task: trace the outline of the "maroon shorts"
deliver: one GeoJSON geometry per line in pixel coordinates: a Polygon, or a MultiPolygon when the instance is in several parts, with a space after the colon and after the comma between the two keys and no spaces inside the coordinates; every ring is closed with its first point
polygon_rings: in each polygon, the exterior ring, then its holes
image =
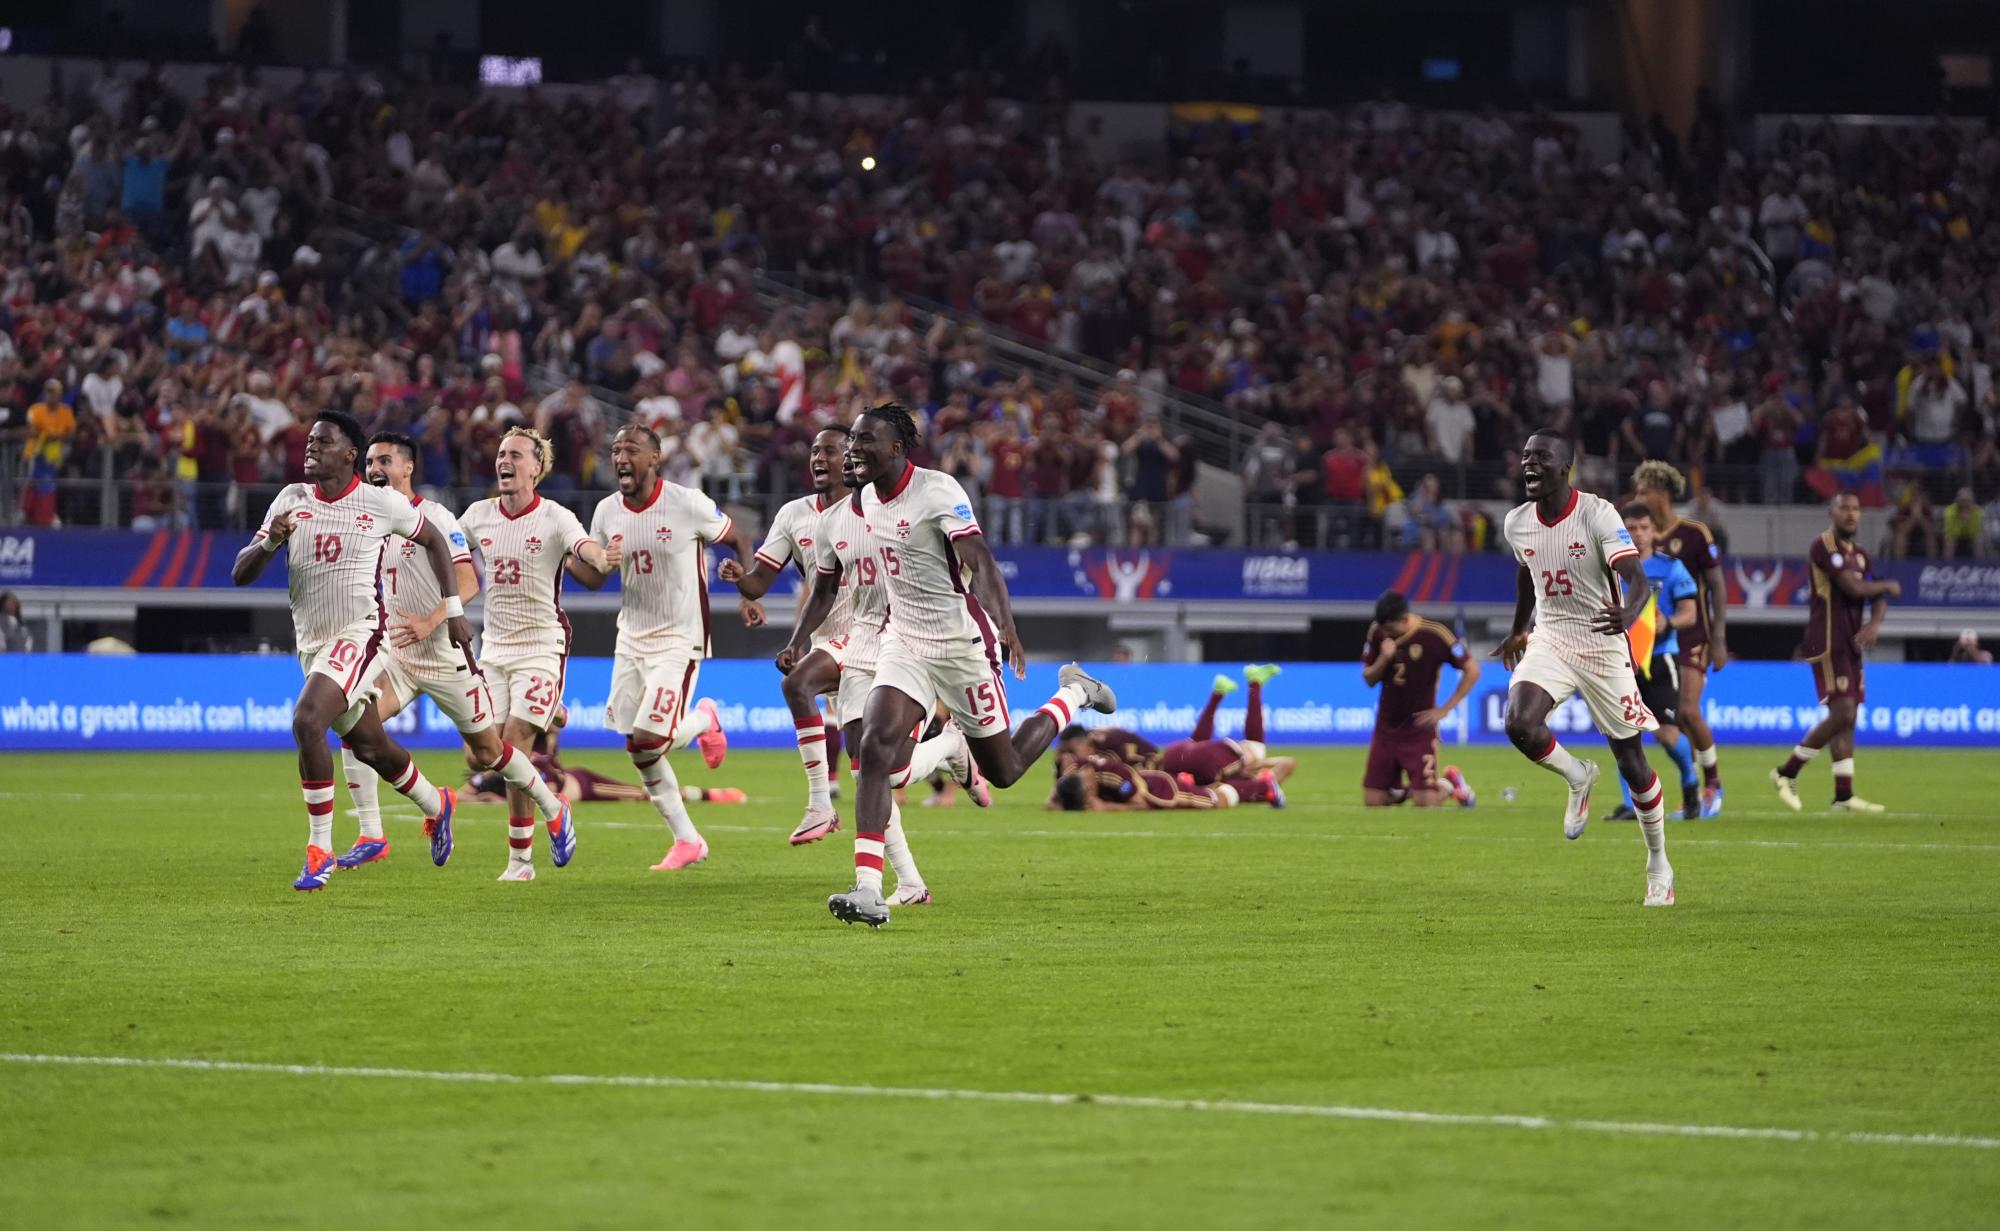
{"type": "Polygon", "coordinates": [[[1196,785],[1208,786],[1240,773],[1244,756],[1242,748],[1233,740],[1212,739],[1203,741],[1183,740],[1169,745],[1161,751],[1159,768],[1175,778],[1186,773],[1196,785]]]}
{"type": "Polygon", "coordinates": [[[1705,642],[1690,645],[1685,641],[1686,631],[1682,630],[1681,635],[1683,639],[1679,644],[1676,655],[1676,661],[1681,670],[1683,678],[1690,674],[1704,674],[1709,667],[1708,647],[1705,642]]]}
{"type": "Polygon", "coordinates": [[[1811,661],[1817,695],[1823,705],[1835,699],[1848,699],[1860,704],[1865,702],[1864,662],[1859,656],[1835,653],[1811,661]]]}
{"type": "Polygon", "coordinates": [[[1406,776],[1411,790],[1428,790],[1438,788],[1438,742],[1435,730],[1411,727],[1403,729],[1377,729],[1371,741],[1362,785],[1368,790],[1388,790],[1401,786],[1406,776]]]}

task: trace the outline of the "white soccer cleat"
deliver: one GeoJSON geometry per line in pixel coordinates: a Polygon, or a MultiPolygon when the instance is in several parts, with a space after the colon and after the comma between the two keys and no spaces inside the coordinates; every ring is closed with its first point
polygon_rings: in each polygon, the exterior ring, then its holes
{"type": "Polygon", "coordinates": [[[1780,802],[1796,813],[1803,808],[1797,793],[1795,780],[1782,774],[1778,769],[1772,769],[1770,777],[1780,802]]]}
{"type": "Polygon", "coordinates": [[[1675,904],[1674,880],[1671,871],[1663,877],[1648,876],[1646,889],[1642,905],[1648,907],[1660,907],[1671,906],[1675,904]]]}
{"type": "MultiPolygon", "coordinates": [[[[968,793],[978,807],[985,808],[992,804],[990,790],[970,750],[968,739],[955,722],[948,726],[955,739],[953,750],[946,757],[944,766],[954,781],[968,793]]],[[[920,802],[927,805],[934,803],[935,795],[920,802]]]]}
{"type": "Polygon", "coordinates": [[[1062,667],[1059,672],[1059,686],[1077,686],[1083,693],[1085,707],[1106,714],[1115,713],[1117,706],[1115,694],[1109,686],[1084,672],[1077,663],[1072,662],[1062,667]]]}
{"type": "Polygon", "coordinates": [[[1567,808],[1564,819],[1563,830],[1565,839],[1576,840],[1582,835],[1589,821],[1589,806],[1592,790],[1599,776],[1599,769],[1595,761],[1583,761],[1585,778],[1580,786],[1574,784],[1569,788],[1567,808]]]}
{"type": "Polygon", "coordinates": [[[927,886],[919,883],[911,885],[899,884],[896,890],[887,900],[889,906],[924,905],[932,904],[933,900],[927,886]]]}
{"type": "Polygon", "coordinates": [[[520,862],[510,861],[505,870],[497,879],[502,882],[532,882],[535,878],[535,866],[530,862],[520,862]]]}
{"type": "Polygon", "coordinates": [[[1885,806],[1865,800],[1856,795],[1844,800],[1834,800],[1830,806],[1830,811],[1841,812],[1868,813],[1882,813],[1886,811],[1885,806]]]}

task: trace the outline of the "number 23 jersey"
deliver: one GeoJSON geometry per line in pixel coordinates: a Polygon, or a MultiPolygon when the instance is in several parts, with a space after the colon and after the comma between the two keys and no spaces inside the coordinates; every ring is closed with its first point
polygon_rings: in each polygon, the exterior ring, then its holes
{"type": "Polygon", "coordinates": [[[485,564],[484,611],[481,658],[498,664],[519,663],[542,657],[562,658],[568,653],[569,623],[561,608],[560,593],[564,560],[586,536],[580,521],[567,508],[537,496],[520,514],[508,514],[498,497],[479,501],[467,508],[459,523],[485,564]]]}

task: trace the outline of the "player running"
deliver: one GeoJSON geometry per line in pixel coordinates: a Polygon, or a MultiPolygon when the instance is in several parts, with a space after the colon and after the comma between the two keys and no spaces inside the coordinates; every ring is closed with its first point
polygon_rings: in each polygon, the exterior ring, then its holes
{"type": "MultiPolygon", "coordinates": [[[[485,620],[478,668],[489,682],[494,717],[503,724],[505,743],[517,748],[531,746],[538,733],[549,730],[562,706],[571,629],[560,598],[564,563],[574,554],[585,568],[578,574],[588,582],[614,568],[568,508],[540,498],[535,488],[555,460],[552,444],[530,428],[514,426],[502,436],[494,463],[499,496],[475,502],[459,519],[471,546],[485,564],[485,620]]],[[[533,882],[534,796],[509,781],[509,858],[499,881],[533,882]]],[[[560,869],[572,860],[576,844],[575,827],[566,809],[548,823],[552,862],[560,869]]]]}
{"type": "Polygon", "coordinates": [[[1382,689],[1362,785],[1365,807],[1391,806],[1407,801],[1417,807],[1437,807],[1447,794],[1462,807],[1473,807],[1477,798],[1456,766],[1439,767],[1438,725],[1471,693],[1482,671],[1453,630],[1415,615],[1403,594],[1390,589],[1379,596],[1372,623],[1366,634],[1362,657],[1364,682],[1382,689]],[[1438,677],[1447,662],[1458,670],[1458,686],[1442,706],[1436,704],[1438,677]]]}
{"type": "MultiPolygon", "coordinates": [[[[1677,724],[1681,721],[1682,692],[1677,635],[1697,622],[1698,585],[1680,560],[1656,550],[1655,516],[1646,504],[1634,503],[1622,510],[1623,522],[1640,557],[1641,567],[1652,590],[1652,599],[1627,634],[1639,694],[1660,724],[1653,734],[1679,772],[1684,804],[1676,819],[1692,820],[1707,815],[1689,739],[1683,740],[1677,724]]],[[[1613,821],[1636,820],[1629,785],[1621,778],[1622,804],[1604,818],[1613,821]]]]}
{"type": "Polygon", "coordinates": [[[1606,735],[1621,774],[1631,786],[1648,855],[1644,906],[1671,906],[1675,901],[1673,871],[1666,857],[1661,783],[1644,758],[1639,736],[1658,725],[1638,691],[1625,634],[1652,596],[1629,536],[1611,503],[1572,488],[1573,445],[1565,435],[1545,429],[1527,438],[1522,453],[1522,474],[1529,501],[1508,512],[1504,535],[1518,563],[1516,609],[1511,633],[1494,652],[1513,674],[1504,717],[1509,738],[1531,761],[1564,778],[1568,786],[1563,836],[1580,838],[1589,819],[1588,805],[1599,767],[1563,749],[1546,724],[1552,709],[1580,692],[1598,729],[1606,735]]]}
{"type": "Polygon", "coordinates": [[[658,477],[659,439],[650,428],[631,422],[615,433],[611,453],[618,493],[604,497],[594,512],[589,536],[605,549],[606,568],[620,572],[622,594],[607,724],[626,739],[626,749],[654,805],[672,834],[671,847],[652,871],[675,871],[706,859],[710,849],[692,822],[667,753],[696,744],[710,770],[723,764],[728,744],[713,700],[692,703],[702,661],[712,653],[707,586],[707,545],[719,544],[747,557],[751,543],[709,496],[658,477]]]}
{"type": "Polygon", "coordinates": [[[1861,520],[1861,504],[1855,493],[1841,492],[1828,503],[1831,528],[1816,538],[1808,549],[1811,595],[1802,653],[1813,669],[1817,697],[1829,712],[1803,739],[1783,765],[1772,771],[1771,779],[1781,801],[1795,812],[1802,808],[1795,785],[1800,770],[1830,743],[1835,793],[1831,807],[1833,811],[1879,813],[1886,809],[1853,794],[1855,735],[1858,706],[1865,701],[1864,652],[1879,641],[1890,597],[1900,597],[1902,587],[1896,579],[1874,580],[1869,556],[1856,542],[1861,520]],[[1864,624],[1863,609],[1873,604],[1864,624]]]}
{"type": "MultiPolygon", "coordinates": [[[[239,587],[254,582],[296,529],[302,539],[288,558],[289,597],[299,661],[307,677],[294,707],[293,730],[310,831],[304,866],[293,887],[304,892],[325,888],[338,864],[332,852],[333,764],[325,733],[330,726],[362,761],[386,779],[424,814],[434,863],[442,867],[452,852],[453,789],[433,787],[408,753],[387,734],[365,696],[387,666],[381,578],[388,537],[398,536],[423,547],[431,581],[441,593],[453,587],[453,565],[447,536],[406,500],[361,483],[355,468],[364,433],[353,417],[334,410],[317,414],[307,436],[301,482],[285,487],[271,505],[259,530],[235,558],[231,578],[239,587]]],[[[445,604],[447,637],[453,647],[469,647],[473,634],[456,593],[445,604]]]]}
{"type": "MultiPolygon", "coordinates": [[[[545,784],[528,757],[504,741],[494,726],[490,691],[468,647],[454,647],[442,631],[448,607],[428,569],[416,566],[416,545],[408,542],[390,552],[382,571],[384,595],[389,609],[388,663],[370,693],[376,715],[386,722],[422,695],[428,695],[461,733],[472,762],[528,794],[542,818],[558,829],[567,824],[565,803],[545,784]]],[[[464,531],[448,509],[413,492],[416,445],[407,435],[383,432],[368,440],[364,481],[409,502],[431,524],[444,533],[452,553],[456,596],[461,605],[479,593],[464,531]]],[[[348,747],[342,749],[347,786],[359,817],[360,837],[337,861],[344,870],[383,859],[390,853],[379,809],[379,777],[348,747]]]]}
{"type": "Polygon", "coordinates": [[[1642,461],[1633,474],[1638,496],[1652,514],[1659,551],[1683,564],[1696,584],[1696,621],[1677,630],[1678,655],[1675,663],[1681,697],[1676,711],[1704,780],[1700,817],[1711,818],[1721,814],[1723,795],[1716,742],[1701,706],[1709,671],[1721,671],[1730,660],[1726,641],[1727,589],[1720,562],[1721,550],[1711,530],[1703,522],[1676,515],[1672,502],[1686,491],[1687,481],[1677,469],[1662,460],[1642,461]]]}
{"type": "MultiPolygon", "coordinates": [[[[855,887],[827,900],[835,917],[880,926],[890,920],[890,905],[882,898],[883,840],[891,814],[893,778],[909,774],[915,735],[940,699],[951,712],[983,774],[996,786],[1010,786],[1048,749],[1055,734],[1085,707],[1110,714],[1117,707],[1112,690],[1071,663],[1061,668],[1056,694],[1010,735],[1001,651],[1020,679],[1026,675],[1025,651],[1015,627],[1005,582],[959,482],[940,471],[917,467],[907,459],[919,436],[907,409],[887,403],[860,413],[853,425],[849,448],[860,487],[855,517],[863,537],[844,541],[864,544],[890,605],[877,647],[877,672],[863,714],[856,812],[855,887]]],[[[817,585],[799,622],[812,628],[830,605],[817,585]]]]}

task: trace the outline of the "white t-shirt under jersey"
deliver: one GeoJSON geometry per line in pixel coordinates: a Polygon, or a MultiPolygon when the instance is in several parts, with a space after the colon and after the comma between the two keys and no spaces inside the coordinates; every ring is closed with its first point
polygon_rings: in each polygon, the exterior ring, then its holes
{"type": "Polygon", "coordinates": [[[1594,670],[1614,670],[1630,664],[1630,653],[1625,638],[1598,633],[1589,626],[1593,615],[1620,602],[1623,588],[1612,567],[1620,560],[1638,555],[1614,505],[1598,496],[1573,491],[1565,512],[1553,522],[1545,522],[1533,501],[1511,509],[1504,522],[1505,539],[1518,564],[1529,570],[1536,596],[1535,640],[1594,670]]]}
{"type": "Polygon", "coordinates": [[[862,521],[877,558],[890,606],[889,625],[910,648],[946,655],[959,652],[982,636],[970,613],[954,541],[981,533],[966,493],[956,479],[942,472],[909,464],[885,501],[872,483],[861,489],[862,521]]]}
{"type": "Polygon", "coordinates": [[[725,537],[732,523],[712,499],[698,490],[656,479],[651,496],[635,507],[618,494],[607,496],[594,511],[589,535],[603,545],[622,544],[621,598],[616,655],[643,658],[672,655],[700,658],[710,654],[706,545],[725,537]]]}
{"type": "Polygon", "coordinates": [[[460,518],[461,526],[485,564],[484,623],[481,646],[481,659],[504,665],[567,655],[571,629],[560,603],[563,563],[576,545],[587,537],[581,522],[567,508],[537,496],[520,514],[508,515],[498,497],[474,502],[460,518]]]}
{"type": "MultiPolygon", "coordinates": [[[[830,493],[824,497],[814,493],[785,503],[773,519],[764,540],[755,551],[756,558],[782,574],[786,565],[795,562],[809,586],[815,569],[824,520],[848,500],[841,495],[830,493]]],[[[814,640],[846,631],[849,620],[849,593],[844,585],[825,621],[810,634],[814,640]]]]}
{"type": "Polygon", "coordinates": [[[369,622],[378,634],[384,626],[380,578],[387,540],[392,534],[413,540],[422,530],[425,518],[400,495],[370,487],[354,477],[340,495],[328,501],[314,484],[298,483],[285,487],[274,501],[254,538],[263,539],[279,514],[292,513],[293,527],[287,543],[289,590],[297,650],[303,655],[318,650],[352,627],[369,622]]]}
{"type": "MultiPolygon", "coordinates": [[[[383,592],[393,623],[428,617],[442,601],[427,553],[413,542],[406,542],[389,550],[383,570],[383,592]]],[[[408,666],[447,670],[464,663],[467,651],[451,646],[446,625],[440,624],[424,642],[408,647],[390,646],[391,656],[408,666]]],[[[417,497],[412,503],[422,517],[444,534],[454,564],[470,561],[468,540],[457,518],[447,508],[429,498],[417,497]]]]}
{"type": "Polygon", "coordinates": [[[880,632],[889,619],[890,599],[884,584],[880,556],[869,535],[856,499],[850,496],[821,515],[815,558],[817,573],[841,573],[840,596],[831,615],[816,635],[836,636],[845,633],[851,638],[843,659],[844,668],[870,670],[877,664],[876,646],[880,632]]]}

